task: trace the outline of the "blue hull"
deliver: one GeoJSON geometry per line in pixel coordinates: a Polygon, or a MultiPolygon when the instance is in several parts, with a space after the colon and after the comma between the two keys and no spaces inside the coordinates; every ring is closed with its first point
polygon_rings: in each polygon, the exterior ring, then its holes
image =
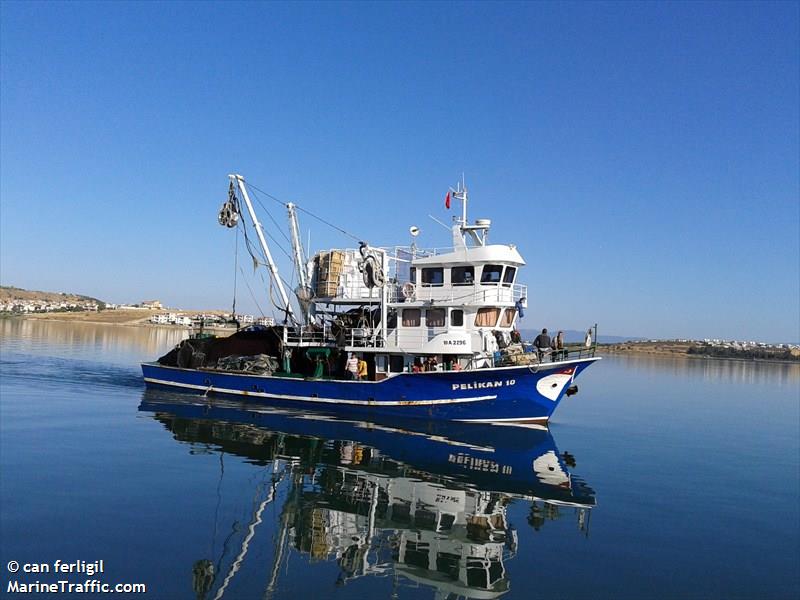
{"type": "Polygon", "coordinates": [[[204,394],[217,394],[246,397],[249,401],[281,406],[312,407],[341,413],[497,423],[512,422],[546,423],[577,376],[599,357],[544,364],[538,367],[521,366],[461,371],[402,373],[379,382],[292,378],[163,366],[158,363],[142,363],[143,376],[148,387],[165,387],[204,394]]]}

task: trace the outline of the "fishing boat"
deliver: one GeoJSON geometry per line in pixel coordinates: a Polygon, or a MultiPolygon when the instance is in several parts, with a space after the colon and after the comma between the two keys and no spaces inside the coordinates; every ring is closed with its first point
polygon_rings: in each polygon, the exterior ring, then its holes
{"type": "Polygon", "coordinates": [[[298,211],[307,213],[324,223],[331,223],[291,203],[280,203],[288,214],[291,254],[298,277],[293,302],[279,273],[250,194],[264,194],[236,173],[229,176],[228,196],[219,213],[220,225],[241,231],[255,265],[265,265],[270,275],[270,298],[281,316],[279,325],[247,327],[228,337],[193,336],[156,361],[141,365],[147,386],[176,388],[196,393],[232,395],[275,405],[323,407],[345,413],[485,423],[545,425],[563,398],[577,393],[576,377],[596,360],[597,328],[590,328],[583,345],[532,349],[523,344],[517,328],[527,304],[527,287],[517,281],[525,262],[514,244],[489,244],[490,219],[478,219],[470,223],[467,216],[468,194],[464,182],[447,192],[445,203],[461,202],[461,214],[452,219],[450,247],[426,249],[416,247],[417,226],[410,227],[410,246],[376,247],[337,227],[358,242],[357,247],[322,250],[308,260],[299,235],[298,211]]]}

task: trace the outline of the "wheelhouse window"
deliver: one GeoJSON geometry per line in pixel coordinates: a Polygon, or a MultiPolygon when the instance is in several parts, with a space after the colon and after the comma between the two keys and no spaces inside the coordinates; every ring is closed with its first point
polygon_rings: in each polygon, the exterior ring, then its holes
{"type": "Polygon", "coordinates": [[[480,327],[495,327],[500,315],[500,308],[494,307],[483,307],[478,310],[475,321],[475,326],[480,327]]]}
{"type": "Polygon", "coordinates": [[[452,309],[450,315],[450,320],[451,326],[460,327],[464,326],[464,311],[460,309],[452,309]]]}
{"type": "Polygon", "coordinates": [[[404,309],[402,319],[402,327],[418,327],[420,324],[421,314],[421,310],[417,308],[413,309],[404,309]]]}
{"type": "Polygon", "coordinates": [[[444,327],[445,325],[446,312],[445,309],[438,308],[434,309],[427,309],[425,318],[427,327],[444,327]]]}
{"type": "Polygon", "coordinates": [[[397,327],[398,319],[398,315],[396,310],[390,310],[387,314],[387,329],[394,329],[397,327]]]}
{"type": "Polygon", "coordinates": [[[516,272],[516,268],[508,266],[506,269],[505,273],[503,277],[503,285],[508,287],[512,285],[514,282],[516,272]]]}
{"type": "Polygon", "coordinates": [[[503,267],[502,265],[485,265],[482,270],[481,279],[481,284],[495,284],[500,283],[502,277],[503,267]]]}
{"type": "Polygon", "coordinates": [[[464,266],[462,267],[453,267],[451,270],[451,281],[452,285],[473,285],[475,280],[474,275],[474,266],[464,266]]]}
{"type": "Polygon", "coordinates": [[[416,285],[417,281],[416,280],[416,267],[411,267],[410,270],[410,281],[414,284],[416,285]]]}
{"type": "Polygon", "coordinates": [[[506,308],[503,313],[503,316],[500,325],[502,327],[510,327],[513,323],[516,312],[516,308],[506,308]]]}
{"type": "Polygon", "coordinates": [[[442,267],[435,268],[422,268],[422,280],[421,282],[423,286],[442,286],[444,282],[444,271],[442,267]]]}

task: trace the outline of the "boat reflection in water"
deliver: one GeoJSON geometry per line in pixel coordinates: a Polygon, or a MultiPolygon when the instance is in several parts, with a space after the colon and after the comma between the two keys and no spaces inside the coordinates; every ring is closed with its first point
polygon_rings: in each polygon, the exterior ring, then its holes
{"type": "Polygon", "coordinates": [[[264,595],[269,597],[276,587],[281,565],[292,548],[315,560],[337,560],[340,567],[338,585],[365,575],[393,575],[397,584],[410,583],[432,587],[438,594],[475,598],[497,598],[510,589],[505,563],[517,554],[517,533],[507,517],[506,508],[513,499],[531,503],[527,522],[537,530],[546,520],[572,514],[579,532],[588,533],[589,511],[596,504],[593,490],[567,469],[575,462],[569,454],[560,454],[550,432],[543,428],[505,427],[445,422],[393,421],[387,424],[344,420],[323,413],[291,412],[241,402],[193,397],[163,391],[147,390],[139,410],[150,412],[181,442],[200,443],[222,453],[241,456],[252,463],[271,467],[271,486],[253,512],[250,526],[242,531],[241,550],[227,567],[204,559],[194,565],[194,587],[198,597],[221,598],[241,565],[266,505],[279,497],[282,502],[273,564],[264,575],[264,595]]]}

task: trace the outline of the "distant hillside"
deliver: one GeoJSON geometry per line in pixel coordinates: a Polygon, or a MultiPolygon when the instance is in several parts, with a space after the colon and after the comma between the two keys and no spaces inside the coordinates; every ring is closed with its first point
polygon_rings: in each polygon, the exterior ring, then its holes
{"type": "Polygon", "coordinates": [[[100,305],[105,305],[104,301],[92,297],[70,293],[60,292],[50,292],[27,290],[11,286],[0,286],[0,304],[4,304],[13,301],[44,302],[50,303],[57,302],[72,302],[77,303],[90,302],[94,302],[100,305]]]}
{"type": "Polygon", "coordinates": [[[628,354],[684,356],[707,358],[730,358],[743,359],[800,362],[800,348],[787,345],[772,345],[752,343],[746,348],[739,343],[709,343],[690,341],[661,340],[657,341],[643,341],[628,343],[617,343],[603,347],[602,352],[607,353],[619,353],[628,354]]]}

